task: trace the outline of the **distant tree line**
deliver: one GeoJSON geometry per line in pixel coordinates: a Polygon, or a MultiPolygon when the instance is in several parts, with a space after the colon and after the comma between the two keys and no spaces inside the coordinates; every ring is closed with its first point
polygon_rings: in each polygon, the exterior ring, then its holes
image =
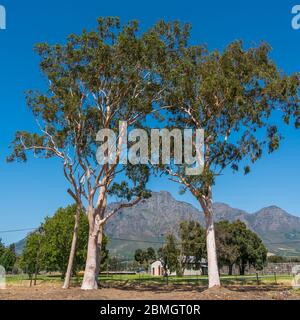
{"type": "MultiPolygon", "coordinates": [[[[245,273],[246,267],[252,266],[258,270],[261,270],[267,262],[267,250],[262,241],[255,233],[248,229],[245,223],[238,220],[232,223],[226,221],[222,221],[215,224],[216,234],[216,243],[218,255],[218,265],[219,269],[227,265],[229,275],[231,275],[235,264],[238,268],[241,275],[245,273]]],[[[178,235],[171,233],[166,236],[164,245],[158,251],[156,256],[162,263],[164,269],[170,272],[175,272],[179,276],[183,275],[186,269],[198,269],[204,266],[203,261],[207,260],[206,240],[205,242],[206,233],[205,229],[197,221],[184,221],[180,223],[178,235]]],[[[137,250],[135,256],[136,262],[146,253],[141,250],[137,250]]],[[[143,261],[150,261],[145,258],[143,261]]]]}
{"type": "Polygon", "coordinates": [[[300,262],[300,258],[298,257],[287,257],[275,255],[273,256],[269,256],[268,258],[268,262],[271,263],[287,263],[300,262]]]}

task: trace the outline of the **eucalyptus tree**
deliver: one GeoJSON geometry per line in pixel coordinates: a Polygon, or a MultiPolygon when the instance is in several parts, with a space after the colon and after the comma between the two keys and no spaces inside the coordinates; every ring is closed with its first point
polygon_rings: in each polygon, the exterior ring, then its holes
{"type": "Polygon", "coordinates": [[[193,141],[194,154],[196,158],[199,174],[188,174],[189,165],[182,165],[183,161],[173,161],[169,166],[161,166],[162,170],[171,176],[171,179],[181,184],[182,192],[189,190],[199,202],[204,212],[206,223],[206,236],[208,263],[209,287],[220,286],[216,249],[213,215],[213,187],[217,178],[228,168],[237,171],[242,167],[245,173],[249,173],[250,165],[260,159],[265,151],[272,152],[278,148],[282,137],[278,128],[278,123],[283,116],[284,122],[288,123],[296,117],[296,127],[299,120],[299,74],[289,76],[279,71],[276,65],[269,57],[270,49],[269,44],[263,43],[256,47],[245,49],[240,41],[229,44],[222,52],[217,51],[209,52],[205,47],[199,46],[186,47],[178,52],[178,56],[171,62],[168,75],[164,80],[168,82],[169,91],[165,98],[168,105],[172,106],[172,114],[169,127],[176,128],[204,129],[204,137],[201,143],[193,141]]]}
{"type": "MultiPolygon", "coordinates": [[[[17,131],[13,145],[13,151],[8,161],[20,160],[25,162],[31,150],[35,157],[60,159],[64,175],[70,186],[68,192],[75,201],[79,209],[75,219],[78,223],[80,210],[84,209],[88,217],[89,228],[88,251],[82,289],[97,289],[98,253],[97,241],[101,242],[101,230],[107,221],[124,207],[133,206],[149,194],[145,189],[149,174],[149,169],[145,166],[139,168],[127,165],[126,161],[121,160],[122,146],[126,139],[126,126],[132,129],[158,105],[162,91],[159,68],[163,69],[167,63],[163,61],[167,55],[164,54],[172,42],[181,41],[176,31],[165,36],[154,28],[144,33],[140,33],[138,24],[135,20],[121,26],[118,18],[99,18],[97,30],[85,31],[80,35],[70,35],[66,44],[50,45],[46,43],[38,44],[35,49],[41,58],[40,67],[43,74],[48,81],[48,89],[45,93],[30,91],[27,96],[27,102],[36,120],[40,132],[17,131]],[[100,129],[109,129],[119,133],[115,153],[111,155],[107,147],[105,151],[106,161],[101,162],[97,161],[97,148],[100,147],[95,140],[100,129]],[[107,195],[110,190],[123,200],[121,204],[110,211],[106,212],[107,195]],[[124,178],[125,171],[126,181],[120,182],[116,177],[124,178]]],[[[71,271],[76,245],[78,224],[76,222],[68,270],[71,271]]],[[[102,147],[107,141],[108,137],[101,137],[103,141],[102,147]]],[[[67,280],[65,287],[69,285],[67,280]]]]}

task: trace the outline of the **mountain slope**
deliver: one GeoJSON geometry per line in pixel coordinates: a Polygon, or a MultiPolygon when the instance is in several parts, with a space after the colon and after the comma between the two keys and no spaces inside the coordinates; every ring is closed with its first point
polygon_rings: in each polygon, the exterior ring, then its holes
{"type": "MultiPolygon", "coordinates": [[[[113,253],[125,256],[131,256],[136,248],[145,248],[151,246],[158,248],[161,244],[155,242],[162,242],[163,236],[169,232],[177,230],[179,222],[183,220],[197,220],[204,226],[204,214],[190,204],[180,201],[175,200],[168,192],[163,191],[158,193],[154,192],[151,198],[133,208],[124,210],[121,214],[114,217],[107,225],[106,232],[111,239],[110,248],[113,253]],[[141,242],[133,241],[131,240],[140,240],[141,242]],[[119,238],[123,240],[114,239],[119,238]]],[[[247,226],[261,237],[270,251],[282,255],[300,255],[300,218],[291,215],[276,206],[271,206],[251,214],[239,209],[235,209],[224,203],[214,203],[214,209],[215,221],[225,220],[234,221],[238,219],[244,222],[247,226]]]]}
{"type": "Polygon", "coordinates": [[[157,249],[160,247],[165,235],[171,232],[176,232],[180,221],[185,220],[199,220],[200,212],[190,204],[183,202],[176,201],[169,192],[154,192],[151,198],[131,208],[124,209],[121,213],[112,218],[107,225],[106,232],[110,239],[110,249],[112,254],[119,254],[123,256],[132,256],[136,248],[146,248],[151,246],[157,249]],[[138,242],[133,240],[141,240],[138,242]],[[117,238],[122,240],[117,240],[117,238]]]}

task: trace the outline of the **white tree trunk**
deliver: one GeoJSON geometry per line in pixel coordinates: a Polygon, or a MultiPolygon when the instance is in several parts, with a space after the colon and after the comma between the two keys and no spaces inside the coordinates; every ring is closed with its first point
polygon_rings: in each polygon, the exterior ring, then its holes
{"type": "Polygon", "coordinates": [[[91,206],[88,210],[89,233],[86,264],[83,281],[81,288],[83,290],[94,290],[98,289],[97,280],[97,243],[99,228],[97,222],[97,216],[94,209],[91,206]]]}
{"type": "Polygon", "coordinates": [[[70,286],[70,281],[72,274],[74,262],[75,258],[76,250],[78,235],[78,231],[80,220],[80,208],[77,206],[75,218],[75,223],[74,227],[72,243],[70,253],[67,270],[65,277],[64,286],[63,284],[63,289],[68,289],[70,286]]]}
{"type": "Polygon", "coordinates": [[[86,264],[84,276],[81,288],[83,290],[93,290],[98,289],[98,285],[97,281],[98,275],[97,270],[98,272],[98,237],[100,229],[101,216],[105,209],[106,203],[106,187],[101,187],[99,192],[99,196],[97,204],[97,209],[94,209],[92,205],[90,205],[87,212],[88,216],[89,226],[89,234],[87,254],[86,264]]]}
{"type": "Polygon", "coordinates": [[[207,250],[208,268],[209,288],[215,287],[216,286],[220,286],[220,280],[217,259],[216,246],[215,237],[215,233],[212,207],[210,206],[211,207],[207,209],[205,215],[206,223],[206,236],[207,250]]]}
{"type": "Polygon", "coordinates": [[[86,264],[84,276],[83,281],[81,288],[83,290],[93,290],[98,289],[97,280],[96,282],[97,272],[97,240],[98,236],[94,232],[90,232],[88,242],[88,248],[86,264]]]}

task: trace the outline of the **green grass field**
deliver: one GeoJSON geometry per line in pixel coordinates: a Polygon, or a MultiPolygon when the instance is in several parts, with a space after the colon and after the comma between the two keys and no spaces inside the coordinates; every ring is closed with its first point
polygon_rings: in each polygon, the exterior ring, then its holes
{"type": "MultiPolygon", "coordinates": [[[[130,275],[118,274],[111,275],[100,275],[100,282],[110,284],[118,283],[146,284],[144,285],[161,284],[177,284],[206,285],[208,281],[207,276],[187,276],[181,277],[171,276],[167,278],[165,277],[156,277],[146,274],[136,274],[130,275]]],[[[258,278],[254,275],[247,275],[245,276],[221,276],[222,285],[287,285],[291,284],[292,276],[288,275],[276,275],[278,276],[270,275],[258,276],[258,278]]],[[[7,284],[15,284],[29,281],[28,275],[7,275],[7,284]]],[[[62,282],[60,275],[39,275],[37,279],[40,282],[62,282]]],[[[80,284],[82,277],[73,277],[72,282],[75,284],[80,284]]]]}

